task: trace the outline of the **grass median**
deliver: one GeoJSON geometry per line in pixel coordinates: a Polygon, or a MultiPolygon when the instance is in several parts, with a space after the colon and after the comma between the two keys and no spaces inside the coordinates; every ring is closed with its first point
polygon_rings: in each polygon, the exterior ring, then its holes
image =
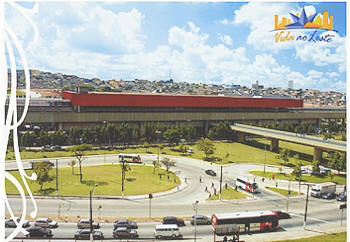
{"type": "MultiPolygon", "coordinates": [[[[346,184],[346,175],[336,174],[334,174],[332,179],[328,176],[322,177],[306,175],[302,175],[301,177],[301,181],[304,182],[314,183],[333,182],[337,184],[342,184],[342,185],[346,184]]],[[[285,180],[300,181],[295,176],[289,173],[285,174],[273,172],[269,172],[257,171],[250,171],[250,174],[257,176],[273,179],[272,178],[273,175],[276,180],[285,180]]]]}
{"type": "MultiPolygon", "coordinates": [[[[280,194],[284,196],[288,196],[288,191],[289,190],[284,189],[269,187],[264,187],[267,189],[280,194]]],[[[292,196],[298,195],[298,192],[297,192],[290,190],[290,194],[289,195],[292,196]]]]}
{"type": "MultiPolygon", "coordinates": [[[[222,190],[222,195],[221,199],[224,200],[231,200],[240,199],[244,199],[248,196],[247,195],[241,192],[237,191],[231,187],[229,185],[227,188],[223,187],[222,190]]],[[[206,200],[219,200],[219,190],[217,194],[218,195],[211,195],[211,197],[206,200]]]]}
{"type": "Polygon", "coordinates": [[[290,242],[343,242],[347,241],[347,234],[346,232],[343,232],[339,233],[335,233],[324,235],[317,236],[313,236],[308,238],[297,239],[289,240],[280,240],[274,242],[283,242],[281,241],[290,242]]]}
{"type": "MultiPolygon", "coordinates": [[[[121,167],[118,163],[117,165],[110,165],[88,166],[82,167],[83,173],[83,180],[81,184],[79,181],[78,167],[75,168],[75,174],[72,175],[72,168],[60,168],[58,172],[59,195],[77,195],[88,196],[90,191],[95,184],[99,185],[95,189],[94,195],[107,196],[121,196],[121,188],[122,184],[121,177],[121,167]]],[[[127,196],[153,193],[166,191],[176,187],[180,182],[179,178],[172,172],[167,173],[166,170],[158,168],[153,175],[153,167],[149,166],[130,165],[131,170],[126,173],[125,186],[125,195],[127,196]]],[[[42,191],[40,191],[40,186],[34,181],[28,181],[31,191],[37,195],[56,195],[56,190],[55,169],[51,169],[50,174],[54,179],[50,183],[45,183],[42,191]]],[[[14,185],[7,180],[6,181],[6,190],[8,194],[17,194],[18,192],[14,185]]],[[[9,172],[19,180],[24,188],[18,172],[9,172]]],[[[26,172],[30,175],[32,172],[26,172]]]]}

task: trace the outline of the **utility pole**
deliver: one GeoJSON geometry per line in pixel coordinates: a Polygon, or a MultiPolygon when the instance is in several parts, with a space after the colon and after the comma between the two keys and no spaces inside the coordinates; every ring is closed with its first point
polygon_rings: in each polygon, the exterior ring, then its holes
{"type": "Polygon", "coordinates": [[[149,218],[151,218],[151,201],[153,197],[153,194],[150,193],[149,196],[149,218]]]}
{"type": "Polygon", "coordinates": [[[197,223],[197,219],[198,205],[199,201],[198,200],[193,204],[195,213],[194,222],[194,229],[195,227],[194,234],[194,241],[196,242],[196,231],[197,233],[196,229],[197,223]]]}
{"type": "Polygon", "coordinates": [[[124,199],[124,185],[125,171],[125,164],[124,157],[122,157],[122,162],[121,160],[122,164],[122,199],[124,199]]]}
{"type": "Polygon", "coordinates": [[[305,210],[304,217],[304,222],[303,229],[305,230],[306,225],[307,211],[308,204],[309,190],[309,184],[305,184],[307,185],[306,200],[305,210]]]}
{"type": "Polygon", "coordinates": [[[290,186],[291,180],[289,180],[288,189],[287,203],[286,211],[288,212],[289,206],[289,202],[290,190],[290,186]]]}
{"type": "Polygon", "coordinates": [[[92,229],[93,231],[92,224],[92,190],[90,190],[90,241],[93,242],[93,233],[92,229]]]}
{"type": "Polygon", "coordinates": [[[221,164],[221,169],[220,182],[220,187],[219,200],[221,200],[222,192],[222,168],[223,168],[221,164]]]}
{"type": "Polygon", "coordinates": [[[58,159],[56,159],[56,196],[58,196],[58,159]]]}

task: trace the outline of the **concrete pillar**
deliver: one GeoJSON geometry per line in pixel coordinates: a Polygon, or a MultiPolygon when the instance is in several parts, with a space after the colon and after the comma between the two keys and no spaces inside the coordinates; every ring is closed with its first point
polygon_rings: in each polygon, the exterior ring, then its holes
{"type": "Polygon", "coordinates": [[[323,150],[322,152],[321,148],[317,147],[314,147],[314,155],[313,160],[317,160],[321,161],[322,157],[323,150]]]}
{"type": "Polygon", "coordinates": [[[271,138],[271,151],[278,152],[279,144],[279,140],[277,139],[271,138]]]}
{"type": "Polygon", "coordinates": [[[241,132],[239,132],[238,135],[238,142],[243,143],[245,143],[245,134],[241,132]]]}
{"type": "Polygon", "coordinates": [[[322,128],[321,127],[321,119],[317,119],[317,124],[316,124],[318,129],[322,128]]]}
{"type": "Polygon", "coordinates": [[[204,123],[204,129],[205,135],[207,135],[209,130],[209,121],[205,120],[204,123]]]}

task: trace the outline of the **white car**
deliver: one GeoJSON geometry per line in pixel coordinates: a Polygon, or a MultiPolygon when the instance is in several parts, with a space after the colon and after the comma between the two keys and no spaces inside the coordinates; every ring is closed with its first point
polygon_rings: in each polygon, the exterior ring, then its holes
{"type": "Polygon", "coordinates": [[[179,230],[178,225],[174,224],[158,224],[157,226],[156,224],[154,231],[154,235],[156,239],[171,238],[175,239],[176,238],[180,239],[181,237],[182,239],[182,235],[179,230]]]}
{"type": "Polygon", "coordinates": [[[52,220],[49,218],[40,218],[35,221],[34,226],[38,226],[44,228],[57,228],[58,226],[58,225],[57,221],[52,220]]]}
{"type": "MultiPolygon", "coordinates": [[[[5,227],[9,227],[14,228],[18,226],[16,225],[15,220],[16,220],[18,224],[20,222],[20,218],[19,217],[15,217],[14,219],[11,218],[6,220],[5,223],[5,227]]],[[[24,220],[22,227],[25,228],[30,226],[30,224],[28,220],[24,220]]]]}

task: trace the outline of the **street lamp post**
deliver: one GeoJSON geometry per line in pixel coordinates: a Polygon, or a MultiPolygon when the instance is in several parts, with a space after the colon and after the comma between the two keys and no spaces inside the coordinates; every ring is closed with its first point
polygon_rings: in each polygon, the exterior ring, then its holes
{"type": "Polygon", "coordinates": [[[97,184],[94,184],[93,188],[94,189],[90,190],[90,222],[89,220],[90,224],[90,241],[93,242],[93,233],[92,218],[92,196],[95,189],[96,186],[97,188],[97,184]]]}
{"type": "Polygon", "coordinates": [[[196,242],[196,231],[197,233],[196,229],[197,223],[197,219],[198,205],[199,201],[198,200],[193,204],[195,213],[194,222],[194,241],[196,242]]]}
{"type": "Polygon", "coordinates": [[[58,159],[56,159],[56,196],[58,196],[58,159]]]}
{"type": "Polygon", "coordinates": [[[307,185],[306,200],[305,208],[304,219],[303,229],[305,230],[306,226],[307,212],[308,205],[309,189],[309,184],[305,184],[307,185]]]}
{"type": "Polygon", "coordinates": [[[220,188],[219,199],[221,202],[222,192],[222,168],[223,168],[221,164],[221,168],[220,183],[220,188]]]}
{"type": "Polygon", "coordinates": [[[157,130],[155,132],[157,135],[158,151],[158,157],[157,155],[158,164],[160,162],[159,159],[160,152],[159,141],[159,137],[161,133],[161,131],[157,130]]]}
{"type": "Polygon", "coordinates": [[[289,180],[288,188],[288,192],[287,203],[286,210],[288,213],[289,207],[289,202],[290,190],[290,186],[291,180],[289,180]]]}

